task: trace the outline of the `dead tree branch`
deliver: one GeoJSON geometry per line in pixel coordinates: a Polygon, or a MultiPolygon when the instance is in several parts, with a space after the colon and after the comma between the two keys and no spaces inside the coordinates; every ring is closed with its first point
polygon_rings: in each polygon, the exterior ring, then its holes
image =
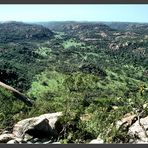
{"type": "Polygon", "coordinates": [[[8,85],[0,81],[0,86],[12,92],[15,97],[16,97],[25,103],[26,105],[31,106],[33,105],[33,102],[27,97],[23,94],[19,92],[19,91],[8,85]]]}

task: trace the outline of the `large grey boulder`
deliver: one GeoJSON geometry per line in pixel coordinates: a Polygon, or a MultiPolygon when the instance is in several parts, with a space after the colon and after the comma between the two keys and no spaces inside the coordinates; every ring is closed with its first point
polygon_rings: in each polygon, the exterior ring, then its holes
{"type": "Polygon", "coordinates": [[[51,144],[62,144],[59,142],[54,142],[51,144]]]}
{"type": "Polygon", "coordinates": [[[14,135],[12,134],[4,134],[0,135],[0,143],[6,143],[11,140],[14,139],[14,135]]]}
{"type": "Polygon", "coordinates": [[[18,144],[20,143],[16,140],[11,140],[6,143],[8,144],[18,144]]]}
{"type": "Polygon", "coordinates": [[[23,138],[24,139],[26,135],[30,135],[34,137],[37,137],[54,136],[52,137],[56,136],[57,133],[56,132],[57,123],[60,116],[62,116],[62,112],[56,112],[58,113],[54,113],[44,114],[40,116],[26,119],[23,120],[14,125],[13,132],[14,136],[19,138],[23,138]]]}
{"type": "Polygon", "coordinates": [[[95,139],[91,140],[89,144],[103,144],[105,142],[100,138],[95,139]]]}
{"type": "Polygon", "coordinates": [[[148,144],[148,141],[137,140],[132,144],[148,144]]]}
{"type": "Polygon", "coordinates": [[[137,115],[129,113],[128,113],[124,115],[124,117],[120,120],[116,122],[116,128],[119,129],[125,127],[123,128],[128,128],[129,127],[137,121],[137,115]]]}
{"type": "Polygon", "coordinates": [[[138,137],[139,139],[138,143],[143,142],[143,143],[148,142],[148,116],[144,118],[142,118],[140,119],[140,123],[139,125],[139,120],[136,121],[129,129],[128,134],[135,136],[133,137],[138,137]]]}

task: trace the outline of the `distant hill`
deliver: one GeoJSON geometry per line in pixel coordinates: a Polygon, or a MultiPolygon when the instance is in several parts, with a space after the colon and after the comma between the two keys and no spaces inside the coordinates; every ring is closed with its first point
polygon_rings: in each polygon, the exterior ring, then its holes
{"type": "MultiPolygon", "coordinates": [[[[145,28],[148,28],[148,23],[144,23],[128,22],[106,22],[102,21],[96,22],[90,22],[84,21],[84,22],[68,21],[55,21],[51,22],[42,22],[36,23],[42,25],[52,30],[59,31],[66,31],[64,30],[75,28],[74,26],[77,26],[76,29],[87,29],[85,28],[89,29],[93,29],[98,26],[98,29],[109,30],[119,30],[123,31],[128,30],[136,32],[136,30],[144,31],[148,29],[145,28]]],[[[139,34],[139,31],[138,32],[139,34]]]]}
{"type": "Polygon", "coordinates": [[[135,23],[123,22],[104,22],[102,23],[107,25],[111,28],[119,30],[124,30],[128,29],[129,26],[134,25],[139,23],[135,23]]]}
{"type": "Polygon", "coordinates": [[[103,30],[113,30],[110,27],[100,22],[83,22],[67,21],[60,22],[56,21],[58,22],[41,22],[37,23],[40,24],[44,26],[49,28],[49,29],[58,31],[71,30],[75,30],[75,29],[79,30],[83,29],[81,30],[88,29],[94,29],[98,30],[96,29],[103,30]]]}
{"type": "Polygon", "coordinates": [[[26,40],[37,40],[48,39],[52,37],[53,36],[53,32],[47,28],[44,27],[40,25],[30,24],[19,22],[15,22],[14,21],[10,22],[0,23],[0,42],[2,43],[13,42],[23,40],[23,41],[26,40]]]}
{"type": "Polygon", "coordinates": [[[129,25],[127,29],[129,32],[129,30],[136,33],[142,34],[146,34],[147,36],[148,32],[148,24],[135,24],[133,25],[129,25]]]}
{"type": "Polygon", "coordinates": [[[112,28],[111,29],[108,25],[101,23],[103,22],[78,22],[70,21],[67,21],[63,22],[48,22],[38,23],[56,32],[66,32],[67,36],[66,38],[68,38],[73,37],[79,39],[77,40],[95,41],[99,39],[100,38],[104,37],[108,38],[110,33],[111,32],[116,30],[112,28]]]}
{"type": "Polygon", "coordinates": [[[108,25],[110,28],[124,31],[129,31],[141,34],[145,33],[144,34],[148,33],[148,23],[136,23],[132,22],[134,23],[130,22],[101,22],[104,24],[108,25]]]}

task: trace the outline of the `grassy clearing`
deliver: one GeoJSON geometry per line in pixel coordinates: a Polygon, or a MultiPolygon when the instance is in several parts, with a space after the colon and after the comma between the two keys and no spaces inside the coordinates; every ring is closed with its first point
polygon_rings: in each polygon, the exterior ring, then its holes
{"type": "Polygon", "coordinates": [[[82,46],[83,45],[84,47],[85,44],[81,42],[77,42],[72,39],[66,41],[65,40],[63,44],[64,48],[68,48],[72,46],[76,47],[77,46],[82,46]]]}

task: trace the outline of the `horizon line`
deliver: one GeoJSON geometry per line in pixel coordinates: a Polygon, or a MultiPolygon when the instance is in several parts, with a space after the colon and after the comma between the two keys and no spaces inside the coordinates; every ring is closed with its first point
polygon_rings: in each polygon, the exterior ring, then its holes
{"type": "Polygon", "coordinates": [[[43,21],[38,20],[40,21],[28,21],[14,20],[8,20],[6,21],[0,21],[0,23],[16,22],[25,23],[41,23],[56,22],[96,22],[100,23],[98,22],[102,23],[100,22],[104,23],[102,22],[116,23],[138,23],[142,24],[146,23],[147,25],[148,22],[140,22],[136,21],[138,22],[132,21],[98,21],[84,20],[59,20],[47,21],[49,20],[43,21]]]}

